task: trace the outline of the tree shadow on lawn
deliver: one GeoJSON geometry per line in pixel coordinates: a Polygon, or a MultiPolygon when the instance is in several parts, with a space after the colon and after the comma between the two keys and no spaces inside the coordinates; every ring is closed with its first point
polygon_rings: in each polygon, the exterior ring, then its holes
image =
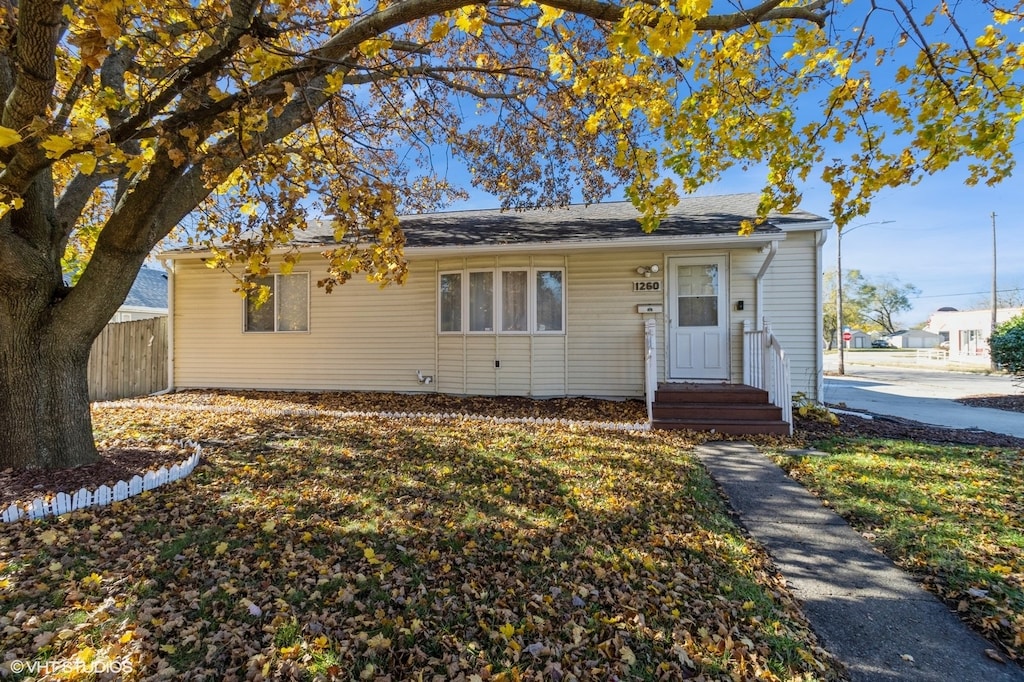
{"type": "MultiPolygon", "coordinates": [[[[706,476],[675,440],[645,434],[573,432],[565,429],[419,421],[246,418],[234,437],[206,450],[207,463],[187,481],[125,504],[101,523],[107,533],[101,544],[89,535],[95,518],[82,514],[32,527],[9,550],[32,564],[17,581],[45,580],[24,606],[50,599],[61,613],[112,597],[124,614],[117,628],[96,622],[90,647],[114,646],[127,630],[141,634],[129,643],[147,675],[168,664],[196,679],[221,679],[230,671],[270,672],[275,676],[385,674],[404,679],[422,672],[447,676],[516,670],[526,676],[642,679],[755,673],[766,668],[783,677],[814,671],[827,655],[815,649],[801,617],[763,555],[749,550],[706,476]],[[61,536],[44,559],[30,559],[31,536],[59,527],[61,536]],[[41,561],[67,563],[64,580],[46,573],[41,561]],[[81,587],[91,570],[101,573],[101,584],[81,587]]],[[[64,654],[84,636],[59,641],[64,654]]],[[[15,646],[14,653],[29,658],[39,653],[15,646]]]]}

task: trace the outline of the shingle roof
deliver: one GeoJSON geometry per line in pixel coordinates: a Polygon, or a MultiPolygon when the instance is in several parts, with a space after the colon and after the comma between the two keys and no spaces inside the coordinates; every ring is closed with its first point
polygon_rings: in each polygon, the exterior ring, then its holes
{"type": "MultiPolygon", "coordinates": [[[[429,247],[495,247],[514,245],[566,244],[622,240],[662,239],[666,237],[708,237],[736,235],[742,221],[755,217],[760,196],[756,193],[683,198],[669,213],[654,233],[643,233],[638,221],[639,213],[630,202],[613,202],[521,211],[469,210],[400,216],[400,221],[408,248],[429,247]]],[[[817,229],[831,224],[829,219],[801,210],[788,214],[770,213],[768,222],[756,228],[755,235],[767,236],[781,234],[787,229],[803,227],[817,229]]],[[[335,242],[330,220],[311,222],[304,231],[297,233],[291,244],[295,246],[326,246],[335,242]]]]}
{"type": "Polygon", "coordinates": [[[125,306],[166,309],[168,305],[168,288],[167,273],[158,270],[142,267],[124,303],[125,306]]]}
{"type": "MultiPolygon", "coordinates": [[[[630,202],[614,202],[522,211],[470,210],[403,216],[399,219],[409,247],[474,246],[576,242],[622,239],[641,239],[645,237],[736,235],[742,221],[755,216],[760,194],[753,193],[684,198],[673,208],[654,233],[646,236],[637,221],[639,213],[630,202]]],[[[828,219],[803,211],[787,214],[771,214],[768,222],[756,228],[755,234],[779,234],[786,228],[820,222],[828,219]]],[[[311,225],[304,233],[296,235],[296,244],[325,244],[334,241],[329,222],[311,225]]]]}

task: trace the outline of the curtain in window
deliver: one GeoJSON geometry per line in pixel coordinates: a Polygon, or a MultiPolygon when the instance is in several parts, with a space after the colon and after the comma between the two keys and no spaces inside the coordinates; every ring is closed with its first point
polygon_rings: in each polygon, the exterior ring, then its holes
{"type": "Polygon", "coordinates": [[[461,332],[462,301],[462,277],[460,273],[441,274],[440,281],[440,332],[461,332]]]}
{"type": "Polygon", "coordinates": [[[538,270],[536,274],[536,331],[542,332],[563,331],[563,273],[559,271],[550,271],[538,270]]]}
{"type": "Polygon", "coordinates": [[[501,294],[502,305],[501,316],[502,321],[501,332],[527,332],[528,280],[528,272],[524,271],[502,271],[501,294]]]}
{"type": "Polygon", "coordinates": [[[494,295],[494,272],[470,272],[469,277],[469,332],[492,332],[494,327],[493,316],[494,295]]]}
{"type": "Polygon", "coordinates": [[[308,276],[304,274],[295,274],[291,275],[279,275],[277,283],[278,291],[277,313],[278,321],[277,331],[308,331],[308,276]]]}

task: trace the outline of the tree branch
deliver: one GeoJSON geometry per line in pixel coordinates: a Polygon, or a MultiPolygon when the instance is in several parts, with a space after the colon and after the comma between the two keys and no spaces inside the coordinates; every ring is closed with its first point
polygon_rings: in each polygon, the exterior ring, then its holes
{"type": "Polygon", "coordinates": [[[182,68],[174,81],[154,98],[140,107],[139,111],[110,130],[110,141],[117,145],[134,136],[137,128],[150,120],[168,104],[183,93],[189,85],[212,73],[226,62],[237,50],[241,37],[252,30],[254,24],[253,19],[260,0],[232,0],[230,18],[221,40],[201,52],[196,59],[182,68]]]}
{"type": "Polygon", "coordinates": [[[114,174],[103,174],[95,172],[91,175],[77,174],[65,188],[57,204],[55,212],[55,220],[56,226],[55,235],[59,238],[58,251],[63,251],[69,237],[76,225],[77,221],[93,193],[102,183],[116,179],[114,174]]]}
{"type": "Polygon", "coordinates": [[[928,42],[913,17],[910,11],[902,0],[895,0],[903,12],[912,29],[920,42],[921,49],[924,53],[934,75],[939,81],[958,107],[959,105],[959,98],[954,88],[946,79],[943,75],[938,64],[936,62],[934,56],[928,46],[928,42]]]}
{"type": "Polygon", "coordinates": [[[101,231],[91,258],[77,283],[63,300],[54,306],[54,323],[74,340],[89,341],[101,331],[130,290],[134,277],[126,277],[125,273],[136,273],[156,243],[165,236],[175,224],[162,219],[160,205],[166,201],[166,194],[182,172],[167,155],[166,150],[159,150],[145,177],[137,181],[118,203],[101,231]]]}
{"type": "MultiPolygon", "coordinates": [[[[761,22],[788,19],[807,21],[823,27],[827,18],[832,13],[826,9],[827,0],[814,0],[804,5],[785,7],[780,7],[782,0],[769,0],[753,8],[728,14],[712,15],[696,20],[696,31],[729,31],[761,22]]],[[[593,0],[544,0],[546,5],[571,12],[584,15],[596,20],[614,23],[620,21],[624,14],[624,9],[621,5],[593,0]]]]}
{"type": "MultiPolygon", "coordinates": [[[[13,67],[15,78],[13,87],[4,104],[0,125],[17,130],[23,129],[37,117],[45,118],[53,100],[53,92],[56,82],[56,48],[61,30],[61,2],[54,0],[25,0],[19,4],[13,67]]],[[[36,173],[47,166],[48,162],[38,148],[36,140],[28,138],[12,146],[5,157],[0,159],[6,166],[0,174],[0,186],[6,187],[12,194],[19,195],[26,191],[36,173]]]]}

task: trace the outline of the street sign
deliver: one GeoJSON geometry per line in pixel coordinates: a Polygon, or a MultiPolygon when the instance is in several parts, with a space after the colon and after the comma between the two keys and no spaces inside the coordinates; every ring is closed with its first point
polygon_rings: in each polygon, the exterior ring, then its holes
{"type": "Polygon", "coordinates": [[[844,341],[848,341],[852,340],[852,333],[848,331],[844,332],[842,337],[844,341]]]}

